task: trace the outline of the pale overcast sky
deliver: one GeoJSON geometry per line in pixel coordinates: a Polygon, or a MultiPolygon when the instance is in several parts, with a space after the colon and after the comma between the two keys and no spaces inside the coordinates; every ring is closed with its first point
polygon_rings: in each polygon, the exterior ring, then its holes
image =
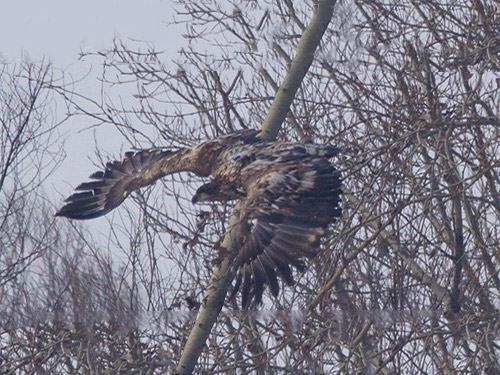
{"type": "MultiPolygon", "coordinates": [[[[156,51],[163,51],[165,58],[175,57],[176,52],[181,48],[183,41],[181,34],[184,30],[184,26],[168,25],[174,18],[173,0],[78,0],[3,0],[0,15],[0,57],[10,62],[18,62],[23,55],[35,61],[43,59],[50,61],[55,69],[61,70],[75,78],[84,76],[91,71],[79,88],[85,90],[91,97],[93,89],[97,100],[99,94],[100,84],[98,78],[100,70],[92,69],[91,61],[78,61],[80,51],[97,51],[112,47],[113,38],[125,40],[139,40],[155,47],[156,51]]],[[[74,119],[64,125],[61,130],[64,135],[66,158],[62,164],[44,185],[44,190],[53,202],[55,207],[60,206],[63,196],[70,194],[75,186],[88,177],[95,169],[90,160],[95,161],[94,152],[94,132],[89,130],[82,132],[82,120],[74,119]]],[[[99,132],[99,144],[106,147],[105,151],[118,156],[125,142],[109,128],[99,132]]]]}
{"type": "Polygon", "coordinates": [[[158,50],[177,50],[181,42],[178,33],[172,33],[172,27],[166,24],[172,20],[173,10],[171,0],[85,0],[7,0],[2,2],[2,11],[0,15],[0,33],[1,37],[0,52],[4,57],[10,60],[19,58],[23,52],[28,53],[31,58],[36,60],[44,56],[48,58],[57,66],[63,68],[75,61],[81,48],[88,50],[97,50],[109,47],[114,36],[124,39],[129,38],[143,40],[156,46],[158,50]]]}

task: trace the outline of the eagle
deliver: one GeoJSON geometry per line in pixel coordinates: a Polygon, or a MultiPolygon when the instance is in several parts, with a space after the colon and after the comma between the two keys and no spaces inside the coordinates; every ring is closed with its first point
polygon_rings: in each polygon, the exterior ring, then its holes
{"type": "Polygon", "coordinates": [[[292,267],[304,272],[306,266],[305,259],[316,257],[321,240],[325,235],[329,224],[335,222],[340,215],[341,176],[330,160],[340,152],[339,148],[329,145],[265,140],[258,136],[260,131],[245,129],[212,139],[188,148],[176,150],[146,150],[125,153],[125,158],[121,161],[107,162],[104,171],[98,171],[89,177],[92,181],[80,184],[55,215],[80,220],[96,218],[106,214],[121,204],[133,191],[152,184],[158,179],[179,172],[190,172],[201,177],[213,176],[211,181],[198,188],[191,203],[240,201],[235,208],[238,219],[232,230],[234,249],[238,249],[231,266],[234,280],[231,298],[241,289],[241,304],[244,309],[252,303],[260,304],[266,285],[275,298],[279,293],[279,277],[290,287],[294,282],[292,267]]]}

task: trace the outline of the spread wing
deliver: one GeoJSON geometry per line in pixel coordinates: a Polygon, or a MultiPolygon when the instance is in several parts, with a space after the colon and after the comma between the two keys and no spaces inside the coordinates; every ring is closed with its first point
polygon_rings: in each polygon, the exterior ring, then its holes
{"type": "Polygon", "coordinates": [[[56,216],[62,216],[74,219],[89,219],[98,217],[107,213],[122,203],[131,192],[140,188],[151,184],[158,179],[166,175],[158,165],[158,161],[177,153],[172,151],[162,151],[158,150],[150,151],[145,150],[136,153],[132,152],[126,152],[124,161],[118,161],[107,163],[105,170],[96,172],[89,177],[92,181],[83,183],[78,186],[75,193],[65,200],[66,204],[56,213],[56,216]]]}
{"type": "Polygon", "coordinates": [[[341,214],[339,203],[341,191],[341,182],[339,174],[326,158],[316,158],[286,165],[279,165],[254,178],[249,187],[247,199],[242,201],[240,211],[240,220],[235,228],[238,250],[233,269],[236,274],[236,278],[231,298],[241,289],[242,293],[242,305],[245,309],[253,300],[258,304],[261,300],[264,289],[267,284],[272,294],[277,297],[279,290],[278,276],[291,286],[294,282],[291,266],[301,271],[305,268],[304,259],[315,257],[321,238],[325,233],[327,225],[335,221],[341,214]]]}
{"type": "Polygon", "coordinates": [[[116,161],[107,164],[105,170],[97,172],[90,176],[93,181],[81,184],[76,188],[77,192],[65,200],[67,204],[57,212],[55,216],[63,216],[74,219],[91,219],[104,215],[122,203],[131,192],[140,188],[151,184],[158,179],[170,174],[184,171],[188,171],[200,176],[210,176],[212,166],[219,152],[224,149],[229,149],[235,145],[255,143],[259,141],[257,137],[258,130],[241,130],[200,144],[194,147],[173,151],[149,151],[145,150],[135,153],[131,152],[127,153],[124,160],[120,162],[116,161]]]}

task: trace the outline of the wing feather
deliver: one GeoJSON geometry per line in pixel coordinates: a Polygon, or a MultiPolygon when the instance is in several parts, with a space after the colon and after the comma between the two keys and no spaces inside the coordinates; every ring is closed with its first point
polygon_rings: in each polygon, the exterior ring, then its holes
{"type": "Polygon", "coordinates": [[[313,159],[298,164],[293,156],[288,156],[290,164],[278,165],[274,168],[269,168],[260,174],[250,178],[247,186],[248,196],[242,201],[239,211],[240,221],[236,227],[238,251],[233,267],[236,279],[231,298],[241,289],[242,294],[241,299],[243,308],[248,308],[251,304],[260,302],[266,285],[275,297],[279,294],[278,276],[288,285],[293,285],[294,281],[292,267],[300,271],[305,269],[304,259],[314,257],[317,253],[321,238],[325,235],[327,226],[342,214],[339,205],[341,190],[341,182],[339,174],[325,158],[313,159]]]}
{"type": "Polygon", "coordinates": [[[243,268],[243,274],[242,295],[242,306],[248,306],[248,305],[252,298],[253,297],[250,292],[251,292],[252,282],[252,276],[250,272],[250,264],[245,264],[243,268]]]}
{"type": "Polygon", "coordinates": [[[123,161],[108,162],[104,171],[100,171],[93,173],[89,178],[95,181],[84,182],[77,187],[75,193],[65,200],[66,204],[56,213],[56,216],[62,216],[74,219],[89,219],[98,217],[107,213],[122,203],[131,192],[141,187],[149,185],[159,178],[164,177],[160,169],[156,168],[155,173],[152,173],[155,166],[159,161],[176,153],[172,151],[163,151],[159,150],[151,151],[144,150],[136,153],[131,152],[127,152],[123,161]]]}

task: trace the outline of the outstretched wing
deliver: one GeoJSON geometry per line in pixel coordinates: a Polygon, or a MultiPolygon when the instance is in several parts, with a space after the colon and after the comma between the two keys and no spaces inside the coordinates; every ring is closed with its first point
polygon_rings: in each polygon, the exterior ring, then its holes
{"type": "Polygon", "coordinates": [[[150,151],[144,150],[136,153],[132,152],[126,152],[124,161],[118,161],[107,163],[104,171],[99,171],[93,174],[89,177],[92,181],[83,183],[75,189],[78,191],[65,200],[66,204],[56,213],[56,216],[62,216],[74,219],[89,219],[98,217],[107,213],[122,203],[131,192],[140,188],[151,184],[166,174],[157,165],[159,161],[176,153],[172,151],[164,151],[158,150],[150,151]]]}
{"type": "Polygon", "coordinates": [[[267,284],[272,294],[277,297],[279,290],[278,276],[291,286],[294,282],[291,266],[301,271],[305,268],[304,259],[315,257],[321,238],[326,233],[326,227],[342,214],[339,205],[341,190],[341,180],[339,174],[326,158],[305,159],[300,163],[293,163],[276,166],[254,178],[249,187],[250,193],[240,206],[240,220],[235,228],[238,250],[233,269],[236,274],[236,278],[231,298],[240,288],[242,292],[242,305],[245,309],[253,300],[258,304],[261,300],[264,289],[267,284]]]}

